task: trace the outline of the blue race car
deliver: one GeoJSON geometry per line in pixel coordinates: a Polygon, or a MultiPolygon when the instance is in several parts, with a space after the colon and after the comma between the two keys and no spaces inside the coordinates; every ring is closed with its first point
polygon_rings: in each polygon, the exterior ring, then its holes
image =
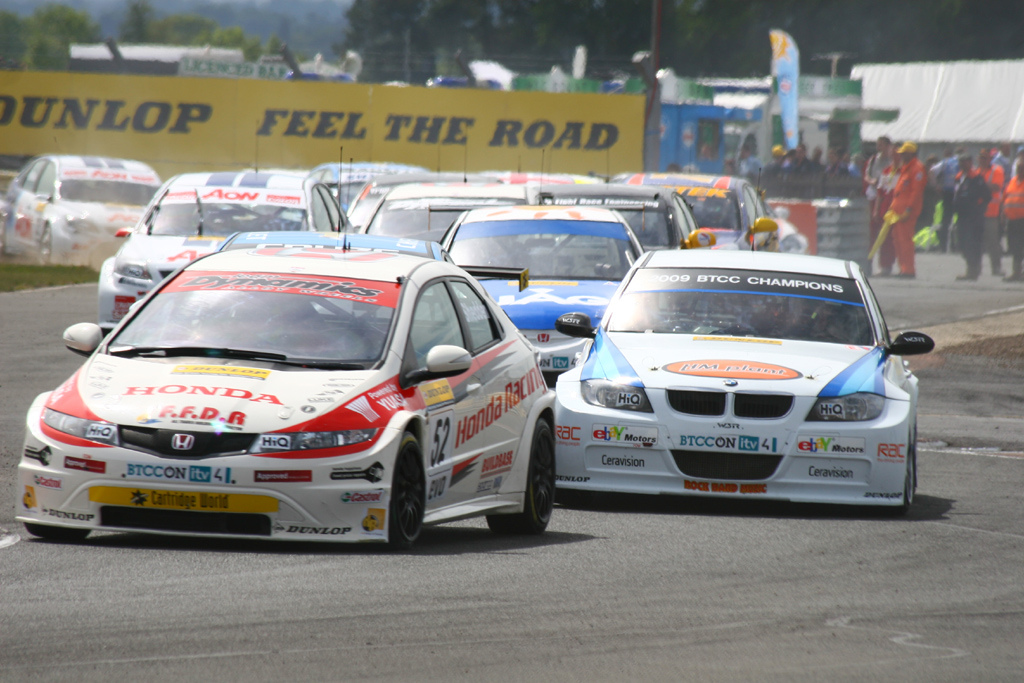
{"type": "Polygon", "coordinates": [[[505,206],[466,211],[446,233],[440,244],[457,264],[474,273],[516,326],[539,349],[541,369],[549,386],[553,386],[558,375],[569,369],[584,341],[556,332],[554,324],[558,316],[571,311],[582,311],[598,321],[620,281],[643,252],[642,246],[622,216],[613,210],[602,208],[535,206],[505,206]],[[484,279],[484,268],[509,269],[528,268],[530,284],[521,292],[518,283],[498,274],[492,279],[484,279]]]}

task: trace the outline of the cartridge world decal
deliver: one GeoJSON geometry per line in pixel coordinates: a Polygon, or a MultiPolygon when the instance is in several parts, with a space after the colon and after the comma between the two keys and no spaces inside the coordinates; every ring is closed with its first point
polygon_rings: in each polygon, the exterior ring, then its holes
{"type": "Polygon", "coordinates": [[[278,501],[273,497],[256,495],[215,492],[181,491],[144,488],[129,488],[102,486],[95,486],[89,489],[89,500],[96,503],[134,507],[200,511],[264,513],[278,512],[278,501]]]}
{"type": "Polygon", "coordinates": [[[498,167],[531,169],[551,166],[551,171],[617,173],[642,166],[644,98],[640,95],[522,92],[267,80],[2,71],[0,75],[0,154],[35,155],[56,145],[69,154],[103,153],[148,161],[165,175],[193,169],[198,158],[207,166],[252,165],[256,153],[261,166],[310,167],[323,160],[324,144],[343,145],[345,154],[356,159],[386,158],[398,162],[470,171],[498,167]]]}

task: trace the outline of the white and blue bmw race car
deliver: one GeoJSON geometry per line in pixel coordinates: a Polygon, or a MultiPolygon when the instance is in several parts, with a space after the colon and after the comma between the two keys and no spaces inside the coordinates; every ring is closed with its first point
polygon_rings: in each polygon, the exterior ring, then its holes
{"type": "Polygon", "coordinates": [[[567,492],[594,491],[703,496],[885,506],[904,513],[912,502],[916,485],[916,425],[918,382],[901,357],[930,351],[935,343],[924,334],[908,331],[891,340],[879,307],[857,263],[811,256],[698,249],[648,252],[631,270],[597,327],[582,313],[564,315],[557,323],[563,333],[590,339],[578,365],[559,377],[556,388],[557,486],[567,492]]]}
{"type": "Polygon", "coordinates": [[[445,260],[363,250],[274,248],[219,252],[198,259],[163,282],[105,339],[95,323],[80,323],[65,331],[65,344],[89,360],[56,390],[39,395],[28,411],[23,455],[18,468],[20,502],[17,517],[34,536],[80,540],[94,530],[243,538],[413,544],[424,525],[484,515],[496,533],[542,533],[550,520],[554,493],[553,393],[545,386],[534,350],[470,275],[445,260]]]}
{"type": "Polygon", "coordinates": [[[569,311],[583,311],[594,321],[599,320],[623,276],[643,252],[643,248],[623,217],[613,210],[596,207],[512,206],[467,211],[448,231],[441,242],[457,264],[473,271],[520,330],[541,351],[540,363],[549,385],[553,387],[557,376],[569,368],[575,356],[583,347],[583,341],[558,332],[554,323],[559,316],[569,311]],[[520,291],[518,282],[503,278],[485,279],[477,267],[529,269],[529,287],[520,291]]]}

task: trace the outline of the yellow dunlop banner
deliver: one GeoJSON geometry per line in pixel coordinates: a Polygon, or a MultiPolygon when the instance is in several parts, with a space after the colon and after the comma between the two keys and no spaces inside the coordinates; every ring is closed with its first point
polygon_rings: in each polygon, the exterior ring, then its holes
{"type": "Polygon", "coordinates": [[[52,153],[120,157],[146,161],[165,177],[180,172],[243,168],[309,168],[321,163],[344,160],[409,163],[445,171],[511,170],[515,171],[611,174],[642,169],[644,98],[638,95],[522,92],[371,85],[321,82],[8,71],[0,71],[0,155],[29,155],[52,153]]]}
{"type": "Polygon", "coordinates": [[[266,496],[230,493],[215,491],[183,491],[143,488],[128,488],[97,486],[89,489],[89,500],[98,503],[122,506],[215,512],[267,513],[278,511],[278,501],[274,498],[266,496]]]}

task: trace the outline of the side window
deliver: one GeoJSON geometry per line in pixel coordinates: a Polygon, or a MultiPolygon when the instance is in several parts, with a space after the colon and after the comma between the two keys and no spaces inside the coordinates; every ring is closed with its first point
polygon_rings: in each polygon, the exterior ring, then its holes
{"type": "Polygon", "coordinates": [[[744,208],[745,218],[747,226],[752,226],[755,221],[759,216],[757,199],[753,189],[748,186],[744,186],[743,190],[744,208]]]}
{"type": "Polygon", "coordinates": [[[326,232],[333,231],[336,221],[332,222],[332,217],[329,211],[329,204],[326,202],[322,192],[322,186],[317,185],[312,188],[310,210],[312,228],[317,231],[326,232]]]}
{"type": "Polygon", "coordinates": [[[44,167],[48,163],[44,160],[39,160],[28,169],[21,184],[24,191],[31,193],[35,193],[35,191],[39,177],[44,167]]]}
{"type": "Polygon", "coordinates": [[[421,294],[416,304],[410,331],[410,342],[411,350],[415,357],[415,367],[424,367],[428,351],[435,346],[448,344],[458,346],[464,346],[458,315],[444,282],[437,282],[427,287],[421,294]]]}
{"type": "Polygon", "coordinates": [[[673,209],[676,214],[680,216],[679,222],[682,233],[682,238],[687,238],[692,231],[699,229],[696,223],[692,213],[685,201],[679,194],[674,194],[672,200],[674,205],[673,209]]]}
{"type": "Polygon", "coordinates": [[[468,283],[454,280],[451,284],[455,299],[467,323],[470,347],[470,351],[475,354],[485,347],[501,338],[501,333],[497,323],[494,319],[490,309],[468,283]]]}
{"type": "Polygon", "coordinates": [[[37,195],[44,196],[53,196],[55,191],[56,179],[56,165],[51,162],[46,162],[40,175],[35,191],[37,195]]]}

